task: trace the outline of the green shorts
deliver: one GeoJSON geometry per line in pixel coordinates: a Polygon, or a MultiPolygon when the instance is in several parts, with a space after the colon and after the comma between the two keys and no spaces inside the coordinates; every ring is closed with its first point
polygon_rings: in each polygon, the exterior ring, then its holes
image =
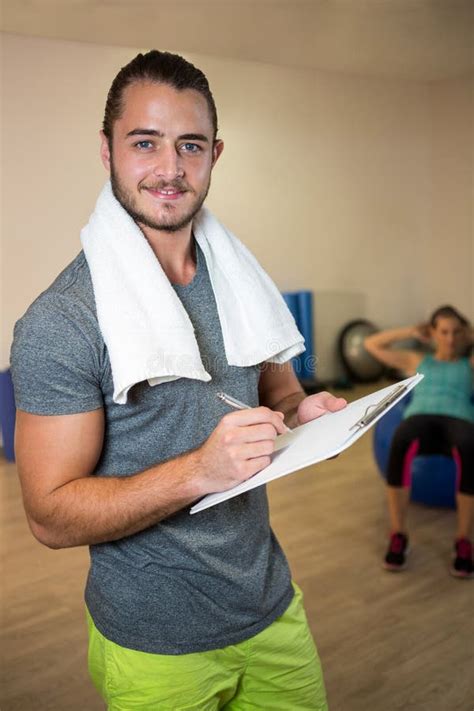
{"type": "Polygon", "coordinates": [[[180,655],[158,655],[127,649],[108,640],[97,630],[88,612],[89,638],[89,670],[95,685],[107,703],[109,711],[214,711],[221,709],[232,711],[328,711],[321,667],[302,603],[302,593],[295,584],[295,595],[286,612],[266,629],[248,640],[218,650],[180,655]]]}

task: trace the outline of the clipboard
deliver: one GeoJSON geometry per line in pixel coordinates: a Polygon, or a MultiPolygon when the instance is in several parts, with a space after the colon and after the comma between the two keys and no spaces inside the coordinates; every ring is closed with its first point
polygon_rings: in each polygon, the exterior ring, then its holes
{"type": "Polygon", "coordinates": [[[327,414],[295,428],[290,432],[279,436],[269,465],[249,479],[225,491],[207,495],[190,508],[190,513],[194,514],[276,479],[287,475],[337,455],[352,445],[364,434],[385,414],[424,378],[423,374],[417,374],[398,383],[391,385],[361,398],[349,404],[341,411],[327,414]]]}

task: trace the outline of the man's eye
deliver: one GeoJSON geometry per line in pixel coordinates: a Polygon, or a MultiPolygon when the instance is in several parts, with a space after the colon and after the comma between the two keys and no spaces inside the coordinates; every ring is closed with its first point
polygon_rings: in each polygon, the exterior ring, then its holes
{"type": "Polygon", "coordinates": [[[151,141],[147,140],[142,140],[144,141],[140,141],[134,144],[135,146],[136,147],[140,149],[148,149],[152,147],[153,145],[151,141]]]}
{"type": "Polygon", "coordinates": [[[200,152],[201,149],[199,145],[192,143],[186,143],[181,145],[181,150],[183,150],[186,152],[192,153],[196,153],[200,152]]]}

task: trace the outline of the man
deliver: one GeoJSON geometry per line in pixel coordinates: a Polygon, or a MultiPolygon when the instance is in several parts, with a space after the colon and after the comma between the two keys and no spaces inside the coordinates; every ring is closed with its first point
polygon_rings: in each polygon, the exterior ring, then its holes
{"type": "MultiPolygon", "coordinates": [[[[189,505],[208,493],[225,490],[245,480],[269,464],[276,436],[290,427],[346,405],[327,393],[305,398],[288,362],[281,362],[291,351],[279,349],[267,361],[238,365],[228,363],[233,331],[238,330],[236,350],[246,327],[264,308],[268,276],[261,277],[262,300],[240,309],[246,298],[235,282],[239,261],[227,273],[234,309],[219,282],[218,240],[197,239],[213,167],[224,149],[217,135],[217,114],[205,75],[179,56],[153,51],[132,60],[116,77],[108,95],[102,134],[101,158],[112,179],[83,235],[84,250],[34,303],[16,326],[11,365],[18,409],[16,449],[26,512],[34,536],[49,548],[89,545],[92,551],[86,598],[90,637],[89,666],[94,682],[112,710],[147,709],[326,709],[323,679],[297,586],[292,585],[287,563],[269,525],[264,486],[190,517],[189,505]],[[175,345],[186,331],[197,344],[198,365],[194,371],[175,345]],[[248,409],[230,413],[215,396],[217,387],[250,403],[248,409]],[[158,342],[171,309],[163,340],[164,356],[142,357],[156,320],[158,342]],[[162,278],[158,301],[142,295],[162,278]],[[177,336],[173,329],[180,318],[184,326],[177,336]]],[[[233,241],[229,260],[237,250],[244,265],[240,282],[256,267],[233,241]]],[[[267,347],[264,336],[252,328],[251,338],[267,347]]]]}

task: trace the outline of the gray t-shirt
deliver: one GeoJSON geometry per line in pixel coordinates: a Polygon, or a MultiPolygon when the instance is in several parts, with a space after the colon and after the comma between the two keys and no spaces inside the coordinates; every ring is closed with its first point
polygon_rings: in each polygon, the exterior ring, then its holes
{"type": "MultiPolygon", "coordinates": [[[[293,595],[288,564],[269,524],[268,506],[265,488],[260,487],[193,516],[186,509],[137,534],[116,541],[90,546],[91,564],[86,589],[86,603],[98,629],[109,639],[125,647],[153,653],[180,654],[215,649],[240,642],[260,632],[285,611],[293,595]]],[[[198,268],[190,285],[174,287],[193,323],[204,365],[213,378],[209,383],[184,378],[152,387],[142,381],[130,390],[126,406],[113,403],[113,384],[108,352],[99,329],[89,268],[82,252],[33,303],[15,327],[11,362],[17,407],[28,412],[45,415],[78,413],[104,407],[106,423],[104,445],[94,476],[129,476],[203,444],[229,408],[215,397],[218,391],[225,391],[253,406],[258,404],[259,366],[242,368],[228,365],[213,293],[203,253],[197,248],[198,268]]]]}

